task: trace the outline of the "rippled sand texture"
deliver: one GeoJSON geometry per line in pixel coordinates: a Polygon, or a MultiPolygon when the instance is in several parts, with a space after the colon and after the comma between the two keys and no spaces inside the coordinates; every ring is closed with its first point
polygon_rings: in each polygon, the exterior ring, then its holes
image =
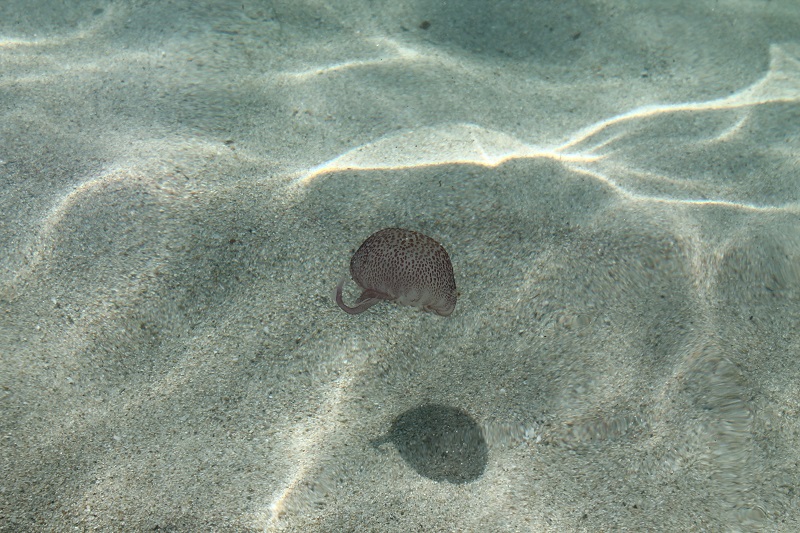
{"type": "Polygon", "coordinates": [[[800,7],[795,0],[675,2],[309,2],[57,2],[6,0],[0,8],[0,531],[149,530],[202,531],[800,531],[800,138],[800,7]],[[452,260],[460,295],[454,314],[446,319],[384,302],[355,317],[341,312],[330,295],[354,251],[367,236],[390,225],[420,231],[443,243],[452,260]]]}

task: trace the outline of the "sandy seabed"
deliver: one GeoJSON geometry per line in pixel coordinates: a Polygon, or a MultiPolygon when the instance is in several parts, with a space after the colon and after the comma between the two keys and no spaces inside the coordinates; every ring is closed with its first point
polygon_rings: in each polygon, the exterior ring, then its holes
{"type": "Polygon", "coordinates": [[[0,13],[0,531],[799,531],[800,525],[800,60],[800,5],[795,1],[476,1],[80,1],[4,0],[0,13]],[[443,244],[451,258],[460,295],[454,314],[445,318],[384,302],[355,317],[342,312],[330,297],[353,252],[373,231],[394,226],[424,232],[443,244]]]}

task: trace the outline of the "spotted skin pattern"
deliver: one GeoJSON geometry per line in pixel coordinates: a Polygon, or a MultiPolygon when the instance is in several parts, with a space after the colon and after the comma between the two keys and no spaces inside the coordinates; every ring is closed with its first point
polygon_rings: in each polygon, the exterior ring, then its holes
{"type": "Polygon", "coordinates": [[[457,294],[452,264],[446,251],[437,241],[419,232],[397,228],[386,228],[371,235],[359,248],[351,259],[350,273],[353,280],[363,292],[352,307],[347,306],[342,300],[342,288],[348,276],[342,278],[336,288],[335,299],[340,308],[351,314],[358,314],[382,300],[394,301],[400,304],[412,306],[447,317],[453,312],[457,298],[457,294]]]}

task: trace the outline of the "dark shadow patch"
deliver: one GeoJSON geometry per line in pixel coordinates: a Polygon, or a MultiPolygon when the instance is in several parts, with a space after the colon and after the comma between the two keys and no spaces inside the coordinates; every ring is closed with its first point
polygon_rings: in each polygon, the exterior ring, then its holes
{"type": "Polygon", "coordinates": [[[461,409],[435,404],[427,404],[407,411],[396,418],[387,434],[371,442],[376,447],[389,443],[393,444],[407,464],[423,476],[436,481],[446,481],[452,483],[466,483],[478,479],[484,472],[488,459],[488,447],[482,430],[473,418],[461,409]]]}

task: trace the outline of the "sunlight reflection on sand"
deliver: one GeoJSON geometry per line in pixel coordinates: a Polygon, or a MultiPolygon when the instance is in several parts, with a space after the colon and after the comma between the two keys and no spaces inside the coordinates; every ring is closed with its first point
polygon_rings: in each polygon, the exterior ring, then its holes
{"type": "MultiPolygon", "coordinates": [[[[616,152],[624,150],[631,141],[631,132],[641,128],[658,129],[659,119],[672,118],[682,113],[719,112],[737,111],[725,127],[711,129],[702,141],[693,138],[691,142],[724,143],[740,134],[753,110],[759,106],[800,100],[800,61],[786,52],[781,46],[772,45],[770,69],[758,82],[726,97],[709,101],[646,106],[625,112],[582,129],[562,144],[555,146],[535,146],[502,132],[467,123],[451,124],[396,133],[355,148],[311,169],[297,178],[294,183],[299,186],[307,186],[320,176],[344,171],[393,170],[439,165],[464,164],[494,167],[515,159],[547,158],[559,161],[572,170],[607,183],[625,197],[645,201],[703,203],[721,204],[750,209],[779,209],[798,210],[793,202],[779,205],[759,205],[744,203],[733,197],[715,196],[711,193],[693,197],[681,189],[686,182],[680,177],[632,169],[625,157],[615,157],[616,152]],[[673,190],[673,194],[651,195],[640,191],[637,183],[654,179],[673,190]],[[627,174],[633,178],[622,185],[615,177],[620,174],[627,174]]],[[[686,149],[680,138],[671,146],[656,145],[651,149],[677,151],[686,149]]],[[[419,53],[407,55],[403,59],[419,57],[419,53]]],[[[361,63],[347,63],[349,69],[361,63]]]]}

